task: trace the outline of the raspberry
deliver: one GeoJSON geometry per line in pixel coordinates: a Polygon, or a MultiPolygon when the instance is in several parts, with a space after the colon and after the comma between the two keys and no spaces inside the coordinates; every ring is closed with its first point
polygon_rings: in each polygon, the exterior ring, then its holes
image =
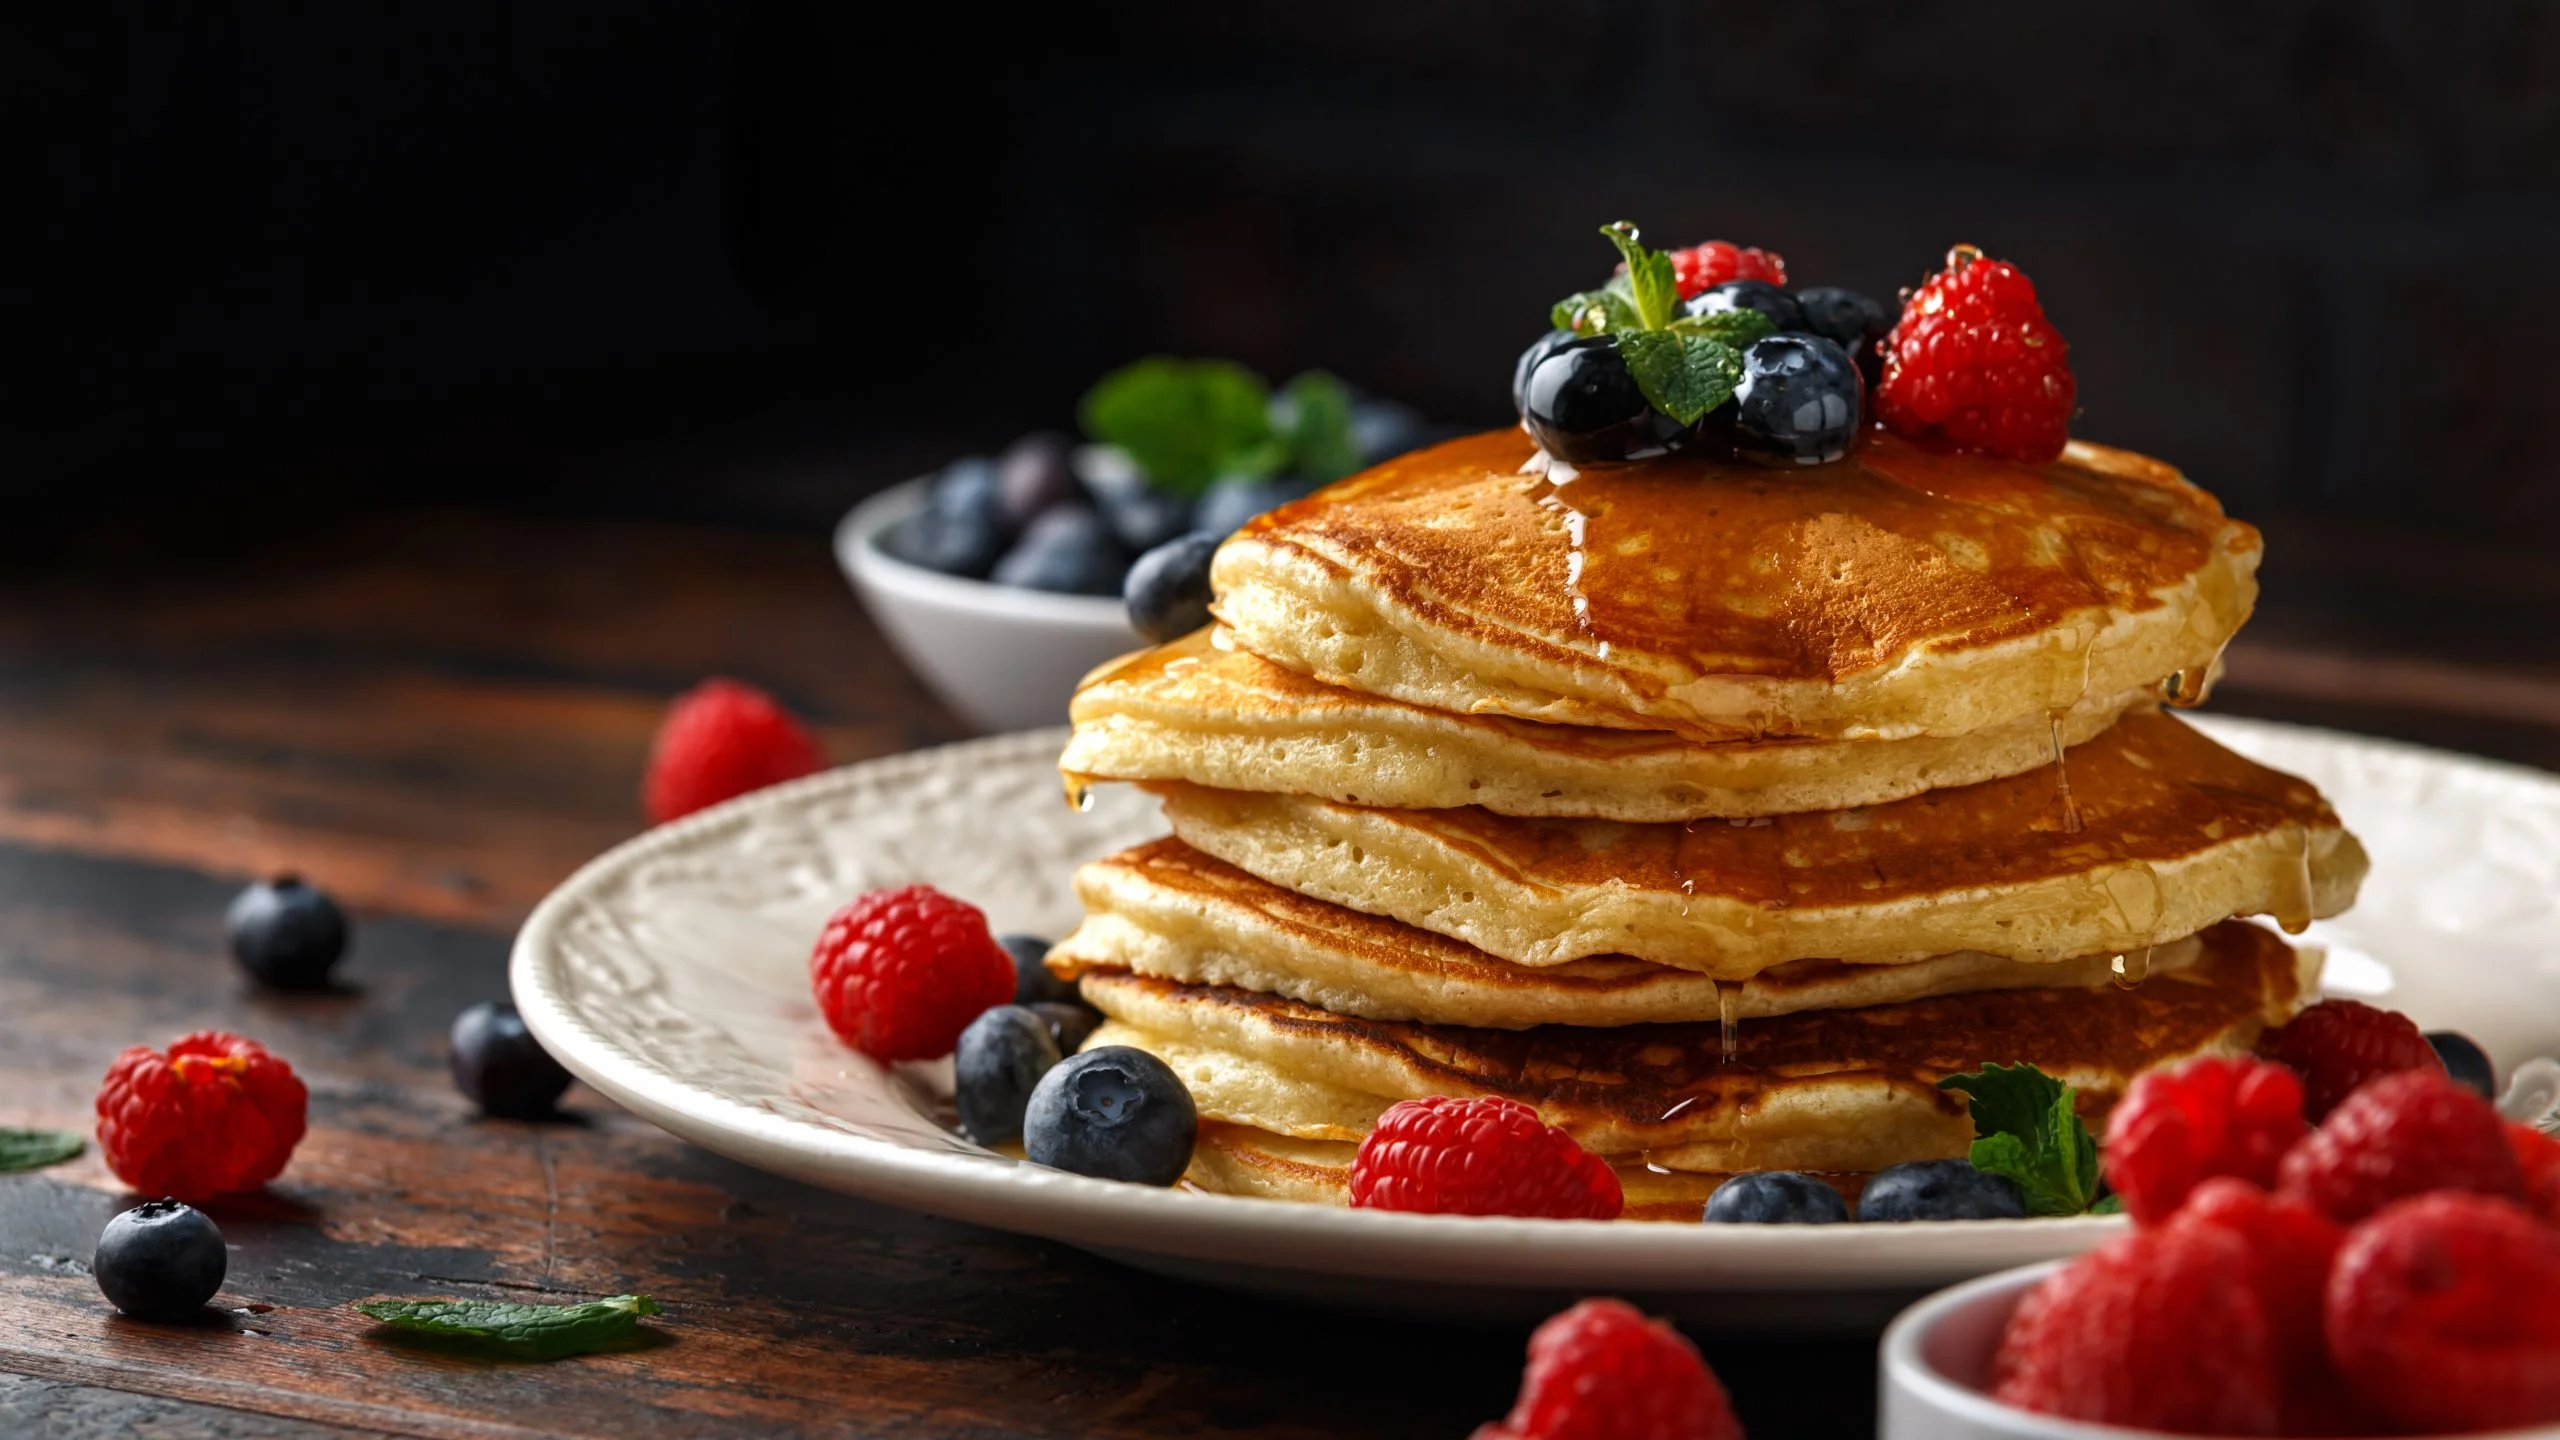
{"type": "Polygon", "coordinates": [[[1547,1127],[1532,1107],[1503,1097],[1431,1098],[1399,1102],[1388,1110],[1356,1152],[1351,1170],[1350,1199],[1352,1206],[1418,1212],[1605,1220],[1617,1218],[1624,1200],[1615,1172],[1561,1129],[1547,1127]]]}
{"type": "Polygon", "coordinates": [[[2012,264],[1985,258],[1974,247],[1959,245],[1949,251],[1945,268],[1912,293],[1886,342],[1883,374],[1874,399],[1881,422],[1899,434],[2014,460],[2042,463],[2060,455],[2074,408],[2077,385],[2067,362],[2067,345],[2045,316],[2030,280],[2012,264]]]}
{"type": "Polygon", "coordinates": [[[2350,1000],[2331,999],[2307,1008],[2261,1043],[2261,1053],[2293,1069],[2304,1081],[2307,1117],[2317,1124],[2359,1086],[2385,1075],[2421,1069],[2443,1073],[2444,1063],[2416,1025],[2404,1015],[2350,1000]]]}
{"type": "Polygon", "coordinates": [[[824,755],[807,731],[763,691],[729,679],[712,678],[674,700],[657,734],[644,778],[643,801],[651,822],[661,824],[751,791],[811,774],[824,767],[824,755]]]}
{"type": "Polygon", "coordinates": [[[1591,1298],[1549,1319],[1531,1337],[1520,1395],[1507,1419],[1478,1427],[1472,1440],[1741,1440],[1742,1432],[1720,1383],[1693,1346],[1666,1323],[1650,1320],[1622,1301],[1591,1298]]]}
{"type": "Polygon", "coordinates": [[[2239,1239],[2247,1256],[2246,1281],[2268,1323],[2271,1352],[2281,1384],[2286,1433],[2335,1433],[2354,1428],[2348,1416],[2336,1412],[2337,1388],[2323,1334],[2325,1295],[2331,1264],[2346,1232],[2323,1215],[2234,1177],[2215,1177],[2197,1186],[2167,1228],[2215,1230],[2239,1239]]]}
{"type": "Polygon", "coordinates": [[[2560,1235],[2506,1202],[2470,1194],[2437,1193],[2393,1203],[2356,1228],[2339,1252],[2327,1293],[2326,1333],[2339,1368],[2360,1397],[2406,1432],[2432,1434],[2533,1426],[2560,1421],[2560,1260],[2560,1235]]]}
{"type": "Polygon", "coordinates": [[[1726,241],[1712,240],[1696,246],[1670,252],[1681,299],[1691,299],[1715,285],[1734,280],[1759,280],[1783,287],[1787,282],[1784,258],[1774,251],[1736,246],[1726,241]]]}
{"type": "Polygon", "coordinates": [[[2399,1198],[2437,1190],[2469,1191],[2522,1202],[2525,1195],[2523,1173],[2500,1118],[2488,1102],[2438,1072],[2410,1071],[2377,1080],[2350,1095],[2324,1123],[2285,1157],[2279,1172],[2281,1190],[2342,1223],[2354,1223],[2399,1198]]]}
{"type": "Polygon", "coordinates": [[[2198,1183],[2215,1176],[2234,1176],[2265,1188],[2273,1187],[2281,1158],[2304,1134],[2299,1080],[2283,1067],[2255,1060],[2206,1057],[2138,1077],[2110,1116],[2102,1158],[2108,1180],[2137,1224],[2156,1225],[2175,1212],[2198,1183]]]}
{"type": "Polygon", "coordinates": [[[2518,1161],[2525,1181],[2528,1206],[2547,1223],[2560,1225],[2560,1140],[2530,1125],[2510,1122],[2506,1128],[2510,1147],[2518,1161]]]}
{"type": "Polygon", "coordinates": [[[2238,1235],[2212,1225],[2176,1225],[2123,1235],[2052,1274],[2023,1298],[2004,1335],[1993,1368],[1994,1395],[2005,1403],[2058,1416],[2145,1429],[2216,1435],[2271,1434],[2281,1415],[2280,1386],[2266,1315],[2253,1287],[2230,1282],[2249,1266],[2248,1246],[2238,1235]]]}
{"type": "Polygon", "coordinates": [[[962,1030],[983,1011],[1011,1000],[1017,979],[1012,959],[993,937],[982,911],[923,884],[865,894],[830,917],[809,960],[816,1000],[831,1029],[848,1044],[881,1062],[937,1058],[952,1053],[962,1030]]]}
{"type": "Polygon", "coordinates": [[[125,1050],[110,1066],[96,1100],[99,1142],[110,1169],[127,1185],[142,1194],[194,1201],[257,1188],[279,1175],[306,1129],[307,1090],[288,1065],[251,1039],[208,1030],[172,1042],[165,1055],[140,1045],[125,1050]]]}

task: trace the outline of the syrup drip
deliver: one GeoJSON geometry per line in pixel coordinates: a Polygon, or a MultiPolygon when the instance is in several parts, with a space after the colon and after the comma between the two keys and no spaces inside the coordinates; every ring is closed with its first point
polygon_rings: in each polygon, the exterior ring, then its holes
{"type": "Polygon", "coordinates": [[[1641,1152],[1643,1166],[1650,1172],[1661,1175],[1668,1175],[1675,1173],[1668,1167],[1660,1164],[1654,1159],[1651,1150],[1641,1152]]]}
{"type": "Polygon", "coordinates": [[[2138,987],[2147,979],[2154,954],[2154,947],[2146,946],[2139,950],[2113,955],[2111,962],[2114,983],[2118,988],[2130,991],[2138,987]]]}
{"type": "Polygon", "coordinates": [[[1685,896],[1695,895],[1695,882],[1685,869],[1685,854],[1687,845],[1694,832],[1695,820],[1683,821],[1681,841],[1674,848],[1673,867],[1680,889],[1685,896]]]}
{"type": "Polygon", "coordinates": [[[1732,1065],[1738,1058],[1739,1018],[1739,1005],[1743,989],[1742,982],[1724,981],[1720,980],[1716,982],[1720,1016],[1721,1064],[1732,1065]]]}
{"type": "Polygon", "coordinates": [[[2309,828],[2296,826],[2297,847],[2294,863],[2287,868],[2282,878],[2285,883],[2273,902],[2272,914],[2285,933],[2299,935],[2307,929],[2313,917],[2314,893],[2310,867],[2311,838],[2309,828]]]}
{"type": "Polygon", "coordinates": [[[1063,777],[1066,804],[1071,811],[1081,813],[1090,812],[1094,804],[1093,788],[1087,776],[1066,773],[1063,777]]]}
{"type": "Polygon", "coordinates": [[[2057,781],[2057,796],[2061,811],[2061,828],[2066,833],[2076,834],[2084,829],[2084,821],[2074,797],[2068,773],[2061,718],[2055,715],[2049,719],[2051,745],[2057,781]]]}
{"type": "Polygon", "coordinates": [[[2148,864],[2140,861],[2129,861],[2106,870],[2100,883],[2121,930],[2136,936],[2155,935],[2163,918],[2166,896],[2157,872],[2148,864]]]}
{"type": "Polygon", "coordinates": [[[2226,639],[2223,647],[2217,649],[2211,661],[2191,676],[2189,671],[2182,669],[2171,674],[2165,682],[2163,700],[2173,709],[2191,709],[2207,704],[2216,673],[2221,667],[2223,653],[2229,643],[2226,639]]]}
{"type": "MultiPolygon", "coordinates": [[[[1564,520],[1569,547],[1566,563],[1565,588],[1580,630],[1596,642],[1599,657],[1605,659],[1609,653],[1608,642],[1599,640],[1593,628],[1590,601],[1581,584],[1588,565],[1587,538],[1589,516],[1560,500],[1551,490],[1535,502],[1542,508],[1560,512],[1564,520]]],[[[1569,472],[1560,478],[1552,468],[1546,477],[1550,486],[1560,486],[1573,478],[1569,472]]]]}

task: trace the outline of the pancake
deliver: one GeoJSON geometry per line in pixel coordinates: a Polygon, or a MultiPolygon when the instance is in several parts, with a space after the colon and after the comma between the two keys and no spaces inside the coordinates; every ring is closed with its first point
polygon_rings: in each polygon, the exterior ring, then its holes
{"type": "Polygon", "coordinates": [[[1506,817],[1479,809],[1398,811],[1175,784],[1158,786],[1175,833],[1192,846],[1284,888],[1453,937],[1511,962],[1539,966],[1613,953],[1735,981],[1804,956],[1886,965],[1970,950],[2037,963],[2160,945],[2233,915],[2274,914],[2292,930],[2347,908],[2368,865],[2363,851],[2310,784],[2250,762],[2166,714],[2142,710],[2069,753],[2069,778],[2082,828],[2066,831],[2051,772],[2030,774],[1858,810],[1668,825],[1506,817]]]}
{"type": "Polygon", "coordinates": [[[1855,739],[1962,734],[2058,712],[2180,673],[2199,681],[2253,608],[2260,536],[2163,462],[2079,441],[2046,466],[1933,452],[1881,431],[1840,463],[1786,470],[1686,454],[1619,466],[1523,473],[1539,453],[1517,430],[1458,439],[1393,460],[1256,519],[1222,545],[1213,562],[1214,609],[1245,649],[1325,683],[1455,713],[1496,713],[1553,723],[1674,731],[1708,742],[1773,735],[1855,739]]]}
{"type": "Polygon", "coordinates": [[[2197,963],[2129,990],[2021,990],[1782,1016],[1740,1025],[1735,1060],[1725,1064],[1718,1025],[1652,1025],[1602,1029],[1556,1026],[1513,1032],[1344,1017],[1277,996],[1095,970],[1082,976],[1081,992],[1111,1020],[1087,1045],[1128,1044],[1159,1054],[1183,1076],[1203,1117],[1305,1139],[1356,1140],[1397,1099],[1497,1093],[1530,1104],[1596,1154],[1637,1155],[1674,1170],[1733,1172],[1757,1170],[1871,1171],[1905,1160],[1963,1155],[1973,1135],[1962,1097],[1935,1089],[1937,1079],[1992,1063],[2030,1062],[2081,1090],[2083,1113],[2098,1121],[2137,1073],[2196,1054],[2243,1052],[2311,994],[2319,964],[2256,925],[2231,921],[2207,931],[2197,963]]]}
{"type": "MultiPolygon", "coordinates": [[[[1181,781],[1218,788],[1306,793],[1346,803],[1399,808],[1449,808],[1473,804],[1503,814],[1664,822],[1851,808],[2016,774],[2051,763],[2054,726],[2042,712],[1961,736],[1859,741],[1788,739],[1702,743],[1664,732],[1539,723],[1495,714],[1460,714],[1323,684],[1214,639],[1207,631],[1118,660],[1086,677],[1071,707],[1075,728],[1059,765],[1076,780],[1181,781]]],[[[2060,723],[2061,744],[2081,744],[2146,695],[2144,691],[2083,699],[2060,723]]]]}
{"type": "MultiPolygon", "coordinates": [[[[1901,965],[1859,966],[1826,959],[1791,960],[1738,983],[1619,956],[1587,958],[1541,968],[1522,967],[1441,935],[1292,893],[1167,838],[1082,866],[1075,882],[1087,916],[1047,957],[1051,970],[1068,979],[1098,969],[1276,994],[1346,1016],[1506,1029],[1552,1024],[1595,1026],[1719,1020],[1728,1003],[1737,1019],[1884,1004],[2005,988],[2097,987],[2114,981],[2114,956],[2094,956],[2047,964],[2024,963],[1977,953],[1940,956],[1901,965]]],[[[2147,972],[2160,975],[2193,962],[2201,948],[2192,937],[2153,949],[2147,972]]]]}

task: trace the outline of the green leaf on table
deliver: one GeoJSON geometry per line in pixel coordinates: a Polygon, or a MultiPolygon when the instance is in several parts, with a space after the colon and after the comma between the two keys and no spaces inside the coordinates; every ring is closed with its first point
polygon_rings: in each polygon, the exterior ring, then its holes
{"type": "Polygon", "coordinates": [[[1980,1071],[1945,1077],[1938,1086],[1966,1094],[1976,1134],[1968,1158],[1977,1169],[2007,1177],[2017,1184],[2029,1215],[2075,1215],[2089,1211],[2097,1196],[2099,1174],[2096,1143],[2077,1113],[2073,1089],[2028,1063],[2009,1066],[1989,1065],[1980,1071]]]}
{"type": "Polygon", "coordinates": [[[1740,352],[1711,336],[1675,331],[1644,331],[1621,333],[1616,344],[1643,395],[1654,408],[1687,425],[1730,399],[1741,376],[1740,352]]]}
{"type": "Polygon", "coordinates": [[[35,1170],[66,1162],[80,1155],[85,1148],[86,1138],[76,1131],[0,1127],[0,1173],[35,1170]]]}
{"type": "Polygon", "coordinates": [[[1774,323],[1757,309],[1743,308],[1682,316],[1672,322],[1671,328],[1677,333],[1701,335],[1718,340],[1738,351],[1773,333],[1775,329],[1774,323]]]}
{"type": "Polygon", "coordinates": [[[537,1360],[564,1358],[616,1346],[641,1334],[638,1318],[661,1313],[660,1307],[644,1296],[624,1295],[572,1305],[534,1305],[481,1301],[383,1301],[357,1304],[359,1312],[393,1329],[537,1360]]]}
{"type": "Polygon", "coordinates": [[[1287,419],[1282,437],[1290,453],[1288,469],[1313,481],[1328,482],[1348,476],[1363,467],[1351,430],[1351,401],[1349,389],[1337,378],[1323,371],[1311,370],[1297,375],[1282,389],[1278,409],[1287,419]]]}
{"type": "Polygon", "coordinates": [[[1288,460],[1289,446],[1272,428],[1268,412],[1268,389],[1258,375],[1230,361],[1189,361],[1153,356],[1109,373],[1084,394],[1080,406],[1081,425],[1091,439],[1123,449],[1155,488],[1194,498],[1216,479],[1231,476],[1257,478],[1278,472],[1288,460]]]}

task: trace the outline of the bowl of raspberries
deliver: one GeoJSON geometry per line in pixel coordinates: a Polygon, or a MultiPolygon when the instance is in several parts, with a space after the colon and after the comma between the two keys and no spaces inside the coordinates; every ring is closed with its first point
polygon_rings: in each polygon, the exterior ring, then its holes
{"type": "Polygon", "coordinates": [[[909,667],[965,720],[988,732],[1062,723],[1076,681],[1104,660],[1206,623],[1207,559],[1218,541],[1253,518],[1353,472],[1440,437],[1409,407],[1361,395],[1324,371],[1308,371],[1275,388],[1240,364],[1157,357],[1105,375],[1079,403],[1082,440],[1047,431],[1021,437],[995,456],[971,456],[874,496],[849,513],[836,532],[838,558],[857,594],[909,667]]]}
{"type": "Polygon", "coordinates": [[[2362,1061],[2416,1038],[2401,1016],[2331,1000],[2288,1027],[2330,1055],[2289,1054],[2282,1036],[2270,1059],[2206,1057],[2139,1079],[2110,1118],[2103,1167],[2134,1228],[2077,1259],[1996,1274],[1936,1295],[1902,1315],[1884,1337],[1885,1437],[2095,1436],[2128,1433],[2219,1436],[2560,1435],[2560,1138],[2505,1118],[2473,1085],[2422,1061],[2351,1084],[2362,1061]]]}

